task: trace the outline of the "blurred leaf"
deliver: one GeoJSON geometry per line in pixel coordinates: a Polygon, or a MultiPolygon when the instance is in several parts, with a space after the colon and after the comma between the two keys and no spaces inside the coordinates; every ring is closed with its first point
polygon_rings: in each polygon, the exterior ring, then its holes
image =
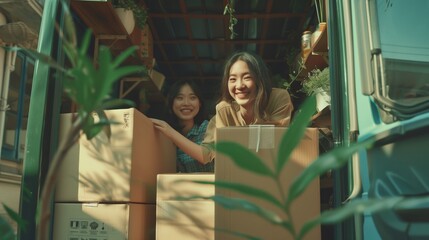
{"type": "MultiPolygon", "coordinates": [[[[88,55],[88,50],[89,50],[92,39],[93,34],[91,29],[87,29],[84,34],[82,40],[81,38],[80,46],[77,50],[78,56],[90,59],[92,60],[88,55]]],[[[92,67],[92,64],[91,65],[92,67]]]]}
{"type": "Polygon", "coordinates": [[[235,142],[221,141],[217,143],[216,142],[215,147],[216,151],[221,153],[231,158],[234,163],[242,169],[262,175],[273,177],[273,172],[263,163],[259,157],[249,150],[241,145],[235,142]]]}
{"type": "Polygon", "coordinates": [[[292,183],[290,187],[286,205],[288,206],[294,200],[301,195],[301,194],[315,178],[331,169],[336,169],[344,165],[348,161],[353,154],[362,149],[366,148],[370,146],[374,143],[374,139],[368,139],[368,140],[361,142],[356,143],[349,146],[342,147],[336,148],[322,155],[301,172],[301,173],[292,183]]]}
{"type": "Polygon", "coordinates": [[[400,211],[418,208],[421,208],[423,205],[427,210],[427,204],[429,204],[429,197],[427,192],[426,195],[413,197],[408,196],[404,198],[404,200],[400,202],[395,206],[395,210],[400,211]]]}
{"type": "Polygon", "coordinates": [[[12,219],[17,223],[19,227],[25,229],[27,224],[27,222],[23,219],[22,219],[20,215],[12,209],[7,206],[8,205],[2,204],[8,215],[12,219]]]}
{"type": "Polygon", "coordinates": [[[62,72],[66,72],[66,69],[55,61],[52,57],[49,56],[30,49],[28,49],[17,47],[4,47],[8,50],[13,51],[21,51],[26,53],[26,55],[30,56],[30,57],[45,63],[49,65],[51,67],[57,70],[62,72]]]}
{"type": "Polygon", "coordinates": [[[331,210],[327,210],[321,213],[319,217],[313,220],[306,222],[299,233],[297,239],[301,239],[312,229],[317,226],[321,224],[334,224],[345,220],[357,214],[370,214],[391,209],[402,200],[405,199],[402,197],[389,197],[391,198],[379,199],[367,199],[369,200],[360,199],[354,200],[347,203],[341,207],[331,210]]]}
{"type": "Polygon", "coordinates": [[[10,224],[4,219],[0,215],[0,240],[16,240],[16,236],[15,235],[14,230],[10,224]]]}
{"type": "MultiPolygon", "coordinates": [[[[76,62],[76,66],[68,71],[68,75],[72,77],[65,79],[64,84],[65,91],[69,96],[77,105],[79,109],[89,113],[95,109],[99,109],[110,104],[119,104],[119,103],[132,105],[130,100],[119,100],[115,101],[111,100],[107,100],[109,97],[113,87],[113,84],[122,77],[133,73],[142,72],[146,68],[143,66],[125,66],[123,67],[116,64],[121,61],[113,60],[108,47],[100,46],[99,64],[99,68],[95,70],[91,59],[83,53],[86,51],[79,51],[80,53],[76,62]]],[[[121,53],[122,59],[124,59],[134,51],[127,50],[121,53]]],[[[73,57],[73,52],[69,56],[73,57]]],[[[82,48],[87,48],[87,46],[83,46],[82,48]]]]}
{"type": "MultiPolygon", "coordinates": [[[[85,134],[88,140],[92,139],[94,137],[102,131],[105,127],[110,125],[110,121],[109,121],[106,119],[98,119],[100,120],[96,122],[98,123],[94,123],[93,120],[89,122],[83,126],[83,131],[85,134]]],[[[87,118],[89,119],[93,119],[92,116],[91,118],[87,118]]],[[[109,135],[109,133],[105,133],[108,135],[109,135]]]]}
{"type": "Polygon", "coordinates": [[[27,226],[27,221],[23,220],[20,215],[12,209],[7,206],[8,205],[2,204],[6,212],[10,218],[16,222],[19,227],[25,230],[27,226]]]}
{"type": "Polygon", "coordinates": [[[293,151],[301,141],[309,124],[311,117],[314,113],[316,109],[316,100],[314,96],[309,96],[304,102],[301,109],[297,113],[288,129],[285,134],[284,133],[280,142],[277,158],[276,175],[278,176],[281,172],[289,159],[291,154],[293,151]]]}
{"type": "MultiPolygon", "coordinates": [[[[132,46],[126,49],[126,50],[121,52],[118,56],[116,56],[113,62],[113,67],[116,68],[120,66],[125,60],[135,52],[138,48],[137,46],[132,46]]],[[[106,47],[105,47],[105,48],[109,49],[106,47]]]]}
{"type": "Polygon", "coordinates": [[[265,200],[275,205],[280,208],[284,208],[283,207],[280,201],[279,201],[273,196],[267,192],[260,189],[254,188],[250,186],[242,184],[229,182],[217,181],[213,182],[209,181],[190,181],[192,182],[202,184],[213,185],[217,188],[223,188],[232,190],[241,193],[251,196],[256,197],[260,199],[265,200]]]}
{"type": "Polygon", "coordinates": [[[135,73],[140,73],[145,71],[145,67],[141,66],[124,66],[122,67],[117,69],[113,72],[112,72],[107,81],[113,82],[111,81],[114,79],[119,79],[125,76],[135,73]]]}
{"type": "Polygon", "coordinates": [[[64,13],[64,31],[65,29],[64,35],[64,39],[68,42],[73,46],[77,46],[76,32],[74,23],[72,15],[69,8],[69,1],[62,0],[61,2],[61,6],[64,13]]]}

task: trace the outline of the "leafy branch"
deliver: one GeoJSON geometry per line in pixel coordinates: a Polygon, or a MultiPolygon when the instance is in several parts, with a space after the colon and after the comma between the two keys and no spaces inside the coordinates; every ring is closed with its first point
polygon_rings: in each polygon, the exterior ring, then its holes
{"type": "MultiPolygon", "coordinates": [[[[292,203],[298,199],[312,182],[323,174],[334,169],[338,169],[348,163],[352,155],[363,149],[372,147],[376,139],[370,138],[364,141],[354,143],[350,146],[338,147],[321,155],[299,174],[290,185],[286,193],[282,191],[282,183],[279,176],[287,165],[293,151],[298,145],[304,134],[315,108],[315,96],[311,95],[305,100],[290,126],[281,139],[278,149],[275,171],[271,170],[259,157],[245,147],[233,142],[223,141],[216,143],[216,151],[227,156],[240,168],[257,175],[272,179],[279,186],[280,199],[263,189],[256,188],[245,184],[219,181],[190,181],[196,183],[210,185],[236,192],[265,201],[282,209],[283,214],[268,210],[244,198],[233,198],[220,195],[208,196],[194,196],[178,199],[195,199],[200,198],[212,200],[218,205],[227,209],[244,211],[252,213],[273,224],[285,229],[292,235],[293,239],[302,240],[310,230],[321,224],[334,224],[345,220],[357,214],[372,214],[394,209],[399,210],[411,208],[420,204],[429,202],[429,196],[415,197],[392,197],[380,199],[366,199],[352,200],[337,208],[324,211],[313,219],[308,219],[300,229],[294,225],[294,217],[291,213],[292,203]],[[287,215],[283,219],[281,215],[287,215]]],[[[230,233],[246,239],[257,239],[247,234],[236,232],[230,233]]]]}
{"type": "Polygon", "coordinates": [[[224,9],[223,15],[229,15],[229,29],[231,33],[230,35],[230,39],[234,39],[238,34],[235,32],[234,31],[234,27],[238,22],[237,18],[234,15],[235,11],[234,6],[234,0],[229,0],[224,9]]]}
{"type": "MultiPolygon", "coordinates": [[[[132,54],[136,51],[137,47],[131,47],[123,52],[115,58],[111,55],[109,48],[101,45],[97,68],[92,62],[92,59],[87,55],[90,44],[92,35],[90,29],[86,32],[79,47],[77,44],[76,32],[72,16],[68,6],[67,1],[61,1],[65,17],[64,31],[59,34],[63,40],[64,51],[71,64],[71,68],[67,69],[62,66],[49,56],[46,56],[36,51],[14,47],[7,50],[12,51],[22,51],[41,62],[47,64],[58,72],[58,80],[63,80],[65,93],[72,101],[76,103],[77,111],[72,127],[63,142],[61,142],[49,166],[45,181],[37,209],[38,216],[36,216],[37,234],[36,239],[41,240],[46,239],[51,214],[49,205],[51,202],[52,194],[56,184],[58,175],[58,170],[66,154],[78,140],[82,133],[86,135],[87,139],[93,138],[105,127],[111,124],[102,110],[127,105],[133,106],[133,102],[123,99],[114,99],[109,95],[116,81],[125,76],[135,73],[143,72],[146,70],[144,66],[122,66],[122,63],[132,54]],[[92,114],[93,112],[97,112],[100,119],[96,122],[92,114]]],[[[0,229],[3,236],[3,231],[12,238],[4,238],[6,239],[15,239],[11,234],[11,228],[1,218],[0,225],[0,229]]],[[[23,221],[18,214],[9,209],[8,215],[17,222],[20,227],[24,226],[23,221]]]]}

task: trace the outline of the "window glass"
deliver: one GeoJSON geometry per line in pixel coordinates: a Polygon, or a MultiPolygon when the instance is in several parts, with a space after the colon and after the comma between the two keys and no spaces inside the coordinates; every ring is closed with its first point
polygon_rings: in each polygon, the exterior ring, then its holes
{"type": "MultiPolygon", "coordinates": [[[[384,64],[383,71],[384,76],[380,85],[382,87],[381,94],[385,97],[405,106],[415,105],[429,100],[429,18],[426,17],[429,10],[429,1],[425,0],[393,0],[389,1],[383,0],[377,0],[377,9],[380,45],[384,64]]],[[[419,111],[422,109],[415,109],[419,111]]]]}
{"type": "Polygon", "coordinates": [[[17,161],[21,162],[24,156],[27,124],[31,91],[31,85],[33,77],[34,63],[28,58],[18,53],[15,63],[14,68],[11,69],[9,83],[9,90],[7,96],[7,109],[5,114],[3,138],[2,153],[2,159],[17,161]]]}

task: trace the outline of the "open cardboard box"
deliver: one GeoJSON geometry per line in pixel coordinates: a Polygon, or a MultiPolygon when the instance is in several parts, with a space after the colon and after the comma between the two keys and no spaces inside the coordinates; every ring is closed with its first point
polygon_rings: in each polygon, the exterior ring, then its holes
{"type": "MultiPolygon", "coordinates": [[[[117,202],[156,203],[156,191],[157,173],[176,173],[176,147],[167,137],[155,130],[150,119],[140,112],[133,108],[128,109],[106,110],[105,112],[110,121],[115,122],[101,132],[91,140],[87,140],[85,135],[81,136],[77,144],[73,146],[61,165],[55,196],[55,202],[117,202]]],[[[71,122],[72,114],[61,114],[60,131],[60,139],[64,139],[71,122]]]]}
{"type": "Polygon", "coordinates": [[[151,240],[155,239],[155,204],[142,204],[130,203],[108,204],[86,203],[55,203],[54,219],[53,226],[53,239],[65,239],[70,240],[75,239],[79,240],[83,239],[106,240],[151,240]]]}
{"type": "MultiPolygon", "coordinates": [[[[217,142],[222,141],[231,141],[239,143],[249,149],[264,161],[266,165],[273,169],[277,154],[280,140],[287,128],[254,125],[249,127],[229,127],[217,129],[217,142]]],[[[228,210],[217,204],[215,206],[215,223],[216,229],[225,229],[231,231],[240,232],[263,239],[278,240],[284,240],[293,239],[289,232],[283,228],[270,223],[255,214],[239,210],[228,210]]],[[[215,177],[216,181],[226,181],[244,184],[267,191],[281,200],[278,187],[272,179],[267,177],[248,172],[236,166],[228,156],[218,153],[216,156],[215,177]]],[[[285,166],[281,174],[280,180],[283,186],[282,192],[287,193],[290,184],[299,173],[318,157],[319,151],[318,146],[318,129],[314,128],[308,128],[303,139],[297,148],[293,152],[291,158],[285,166]]],[[[294,219],[294,225],[300,228],[304,223],[320,214],[320,194],[319,179],[315,179],[306,190],[292,205],[292,215],[294,219]]],[[[216,195],[224,195],[230,197],[236,197],[246,199],[265,209],[270,210],[287,219],[282,210],[263,200],[221,188],[215,188],[216,195]]],[[[223,231],[215,231],[215,239],[220,240],[243,239],[232,235],[223,231]]],[[[312,231],[308,233],[304,239],[310,240],[321,239],[320,227],[316,227],[312,231]]]]}

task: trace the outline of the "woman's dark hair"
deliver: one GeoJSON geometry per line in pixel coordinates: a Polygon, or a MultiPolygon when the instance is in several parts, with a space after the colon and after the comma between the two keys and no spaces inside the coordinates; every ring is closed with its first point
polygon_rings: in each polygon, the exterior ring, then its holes
{"type": "Polygon", "coordinates": [[[206,121],[208,117],[205,109],[205,105],[200,88],[198,86],[194,81],[190,80],[181,80],[172,84],[167,95],[168,120],[167,120],[172,127],[180,131],[183,126],[180,126],[178,117],[174,114],[173,109],[173,104],[174,100],[178,95],[181,89],[185,85],[189,85],[195,94],[198,98],[200,102],[200,109],[194,119],[195,124],[200,125],[205,119],[206,121]]]}
{"type": "Polygon", "coordinates": [[[244,61],[248,66],[256,85],[256,92],[257,90],[254,107],[255,118],[265,119],[266,115],[265,110],[269,100],[270,95],[272,90],[271,77],[270,71],[260,56],[254,53],[246,51],[240,51],[234,53],[229,57],[225,63],[224,68],[223,77],[221,85],[221,100],[228,102],[235,101],[229,93],[228,84],[230,70],[233,64],[239,60],[244,61]]]}

